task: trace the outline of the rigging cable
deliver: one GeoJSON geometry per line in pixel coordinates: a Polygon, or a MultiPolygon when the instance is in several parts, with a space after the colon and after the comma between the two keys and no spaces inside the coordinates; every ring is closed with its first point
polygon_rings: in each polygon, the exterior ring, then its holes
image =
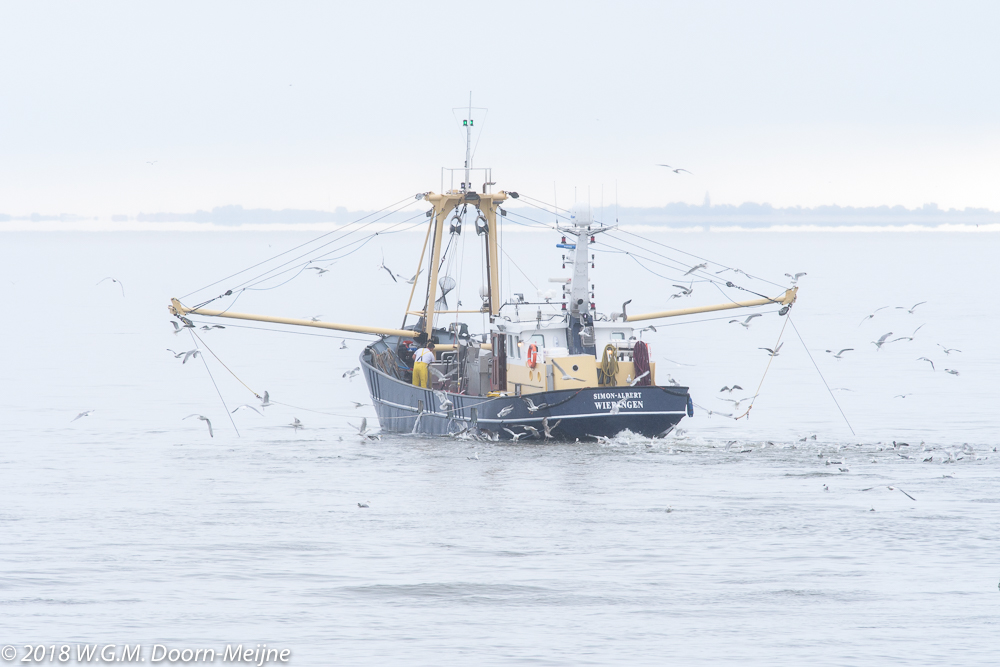
{"type": "Polygon", "coordinates": [[[252,269],[258,267],[283,255],[292,252],[308,245],[336,232],[344,230],[352,225],[359,223],[366,218],[380,213],[409,200],[409,196],[379,210],[364,216],[346,225],[342,228],[333,230],[303,243],[295,247],[273,256],[258,263],[193,291],[180,298],[185,298],[210,287],[218,284],[252,269]]]}
{"type": "MultiPolygon", "coordinates": [[[[736,420],[746,417],[747,419],[756,399],[759,396],[762,385],[776,354],[771,354],[757,389],[751,399],[750,404],[744,414],[734,418],[736,420]]],[[[782,337],[789,320],[787,317],[783,325],[773,349],[776,353],[780,346],[782,337]]]]}
{"type": "Polygon", "coordinates": [[[837,407],[852,433],[852,435],[856,435],[850,423],[829,386],[801,336],[794,324],[791,320],[790,313],[786,316],[788,321],[792,323],[792,327],[803,346],[806,352],[821,378],[830,395],[837,407]]]}
{"type": "MultiPolygon", "coordinates": [[[[203,354],[199,355],[200,356],[213,384],[220,399],[235,431],[236,431],[238,437],[242,437],[241,436],[229,410],[214,378],[209,368],[206,360],[203,354]]],[[[189,328],[189,332],[195,340],[195,347],[198,348],[198,341],[201,339],[189,328]]]]}

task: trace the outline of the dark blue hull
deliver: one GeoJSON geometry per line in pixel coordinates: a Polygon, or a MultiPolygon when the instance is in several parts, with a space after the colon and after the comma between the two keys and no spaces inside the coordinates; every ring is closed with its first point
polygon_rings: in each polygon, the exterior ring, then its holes
{"type": "Polygon", "coordinates": [[[448,435],[474,428],[507,440],[514,438],[508,430],[524,435],[524,439],[544,437],[543,419],[547,419],[552,438],[560,440],[586,439],[590,436],[613,436],[624,430],[650,437],[661,436],[692,411],[688,387],[604,387],[551,391],[521,396],[472,396],[434,391],[414,386],[381,371],[370,364],[362,354],[361,363],[382,431],[390,433],[414,433],[434,435],[448,435]],[[442,405],[442,399],[450,401],[452,405],[442,405]]]}

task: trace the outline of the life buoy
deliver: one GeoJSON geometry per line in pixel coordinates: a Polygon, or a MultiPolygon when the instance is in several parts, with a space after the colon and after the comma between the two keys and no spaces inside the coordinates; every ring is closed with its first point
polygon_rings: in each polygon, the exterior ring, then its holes
{"type": "Polygon", "coordinates": [[[528,348],[527,355],[527,363],[528,367],[533,369],[537,366],[538,348],[536,344],[532,343],[528,348]]]}

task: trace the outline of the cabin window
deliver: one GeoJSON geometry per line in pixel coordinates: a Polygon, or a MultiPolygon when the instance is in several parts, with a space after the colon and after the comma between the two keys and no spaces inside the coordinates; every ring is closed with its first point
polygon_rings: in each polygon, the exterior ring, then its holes
{"type": "Polygon", "coordinates": [[[541,351],[545,346],[545,340],[543,334],[533,334],[529,340],[529,344],[535,344],[541,351]]]}
{"type": "Polygon", "coordinates": [[[517,358],[521,360],[523,352],[522,348],[524,344],[517,336],[517,341],[515,346],[516,348],[517,358]]]}
{"type": "Polygon", "coordinates": [[[625,336],[624,332],[620,332],[616,331],[611,333],[611,340],[620,340],[624,341],[625,340],[625,336]]]}

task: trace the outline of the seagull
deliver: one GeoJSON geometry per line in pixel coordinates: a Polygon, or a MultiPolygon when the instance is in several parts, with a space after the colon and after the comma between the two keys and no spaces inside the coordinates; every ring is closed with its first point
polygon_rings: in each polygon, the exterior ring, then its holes
{"type": "Polygon", "coordinates": [[[366,503],[360,503],[362,502],[357,503],[358,507],[361,508],[369,508],[370,506],[369,501],[364,502],[366,503]]]}
{"type": "Polygon", "coordinates": [[[387,272],[394,282],[395,283],[399,283],[395,275],[384,263],[384,251],[382,257],[382,261],[378,268],[383,269],[387,272]]]}
{"type": "Polygon", "coordinates": [[[352,427],[357,428],[360,436],[365,436],[369,433],[367,426],[367,419],[363,417],[360,426],[355,427],[353,424],[350,424],[352,427]]]}
{"type": "Polygon", "coordinates": [[[226,327],[222,325],[215,324],[213,325],[205,325],[201,327],[200,328],[200,329],[208,331],[208,330],[217,329],[225,329],[226,327]]]}
{"type": "Polygon", "coordinates": [[[681,290],[677,297],[682,296],[690,296],[693,291],[693,283],[688,286],[682,286],[674,284],[673,286],[681,290]]]}
{"type": "Polygon", "coordinates": [[[915,501],[915,498],[900,488],[889,485],[887,488],[890,490],[898,490],[912,500],[915,501]]]}
{"type": "Polygon", "coordinates": [[[510,429],[504,427],[503,431],[504,430],[511,434],[515,443],[522,437],[527,434],[527,432],[521,433],[516,433],[510,429]]]}
{"type": "Polygon", "coordinates": [[[206,422],[210,435],[210,437],[214,437],[213,429],[212,428],[211,421],[206,417],[202,415],[196,414],[191,414],[181,420],[185,420],[192,417],[196,417],[202,421],[206,422]]]}
{"type": "Polygon", "coordinates": [[[468,457],[467,458],[467,459],[472,460],[480,460],[479,456],[477,451],[474,451],[474,456],[468,457]]]}
{"type": "Polygon", "coordinates": [[[153,165],[157,163],[159,161],[146,161],[146,164],[153,165]]]}
{"type": "Polygon", "coordinates": [[[670,165],[664,164],[658,164],[655,166],[659,166],[664,167],[669,169],[673,169],[674,168],[670,165]]]}
{"type": "Polygon", "coordinates": [[[296,430],[297,430],[304,427],[300,421],[297,417],[293,419],[293,423],[292,423],[288,425],[292,427],[296,430]]]}
{"type": "Polygon", "coordinates": [[[749,329],[751,320],[757,317],[761,317],[763,315],[759,313],[754,314],[750,315],[744,320],[742,322],[738,319],[730,320],[729,323],[737,323],[744,327],[744,328],[749,329]]]}
{"type": "Polygon", "coordinates": [[[734,418],[732,413],[724,413],[710,410],[706,410],[707,414],[707,415],[710,419],[713,414],[716,414],[730,418],[734,418]]]}
{"type": "Polygon", "coordinates": [[[899,395],[896,395],[892,398],[901,398],[905,399],[906,397],[910,395],[911,394],[903,394],[899,395]]]}
{"type": "Polygon", "coordinates": [[[633,380],[631,382],[629,386],[635,387],[642,379],[649,375],[650,371],[648,370],[638,376],[633,380]]]}
{"type": "Polygon", "coordinates": [[[855,349],[851,348],[844,348],[835,354],[834,355],[832,350],[826,350],[827,353],[831,353],[835,359],[839,359],[838,360],[842,358],[842,354],[847,351],[852,351],[855,349]]]}
{"type": "Polygon", "coordinates": [[[726,386],[725,386],[718,391],[721,392],[725,391],[730,393],[730,394],[735,390],[742,390],[744,389],[740,386],[736,384],[735,383],[732,387],[726,386]]]}
{"type": "Polygon", "coordinates": [[[958,370],[948,369],[946,367],[945,372],[957,376],[960,374],[958,370]]]}
{"type": "Polygon", "coordinates": [[[758,348],[769,352],[769,356],[774,357],[778,356],[783,343],[779,343],[777,347],[773,350],[769,348],[763,347],[758,348]]]}
{"type": "Polygon", "coordinates": [[[453,406],[452,401],[448,397],[446,393],[442,391],[435,390],[434,393],[438,398],[439,404],[439,408],[446,411],[450,410],[453,406]]]}
{"type": "Polygon", "coordinates": [[[889,306],[885,306],[877,309],[871,314],[866,316],[861,322],[859,326],[869,319],[874,318],[875,314],[880,311],[884,309],[889,308],[889,306]]]}
{"type": "Polygon", "coordinates": [[[611,444],[611,438],[606,436],[588,434],[589,437],[593,437],[601,444],[611,444]]]}
{"type": "Polygon", "coordinates": [[[927,303],[927,301],[923,301],[916,304],[910,308],[908,309],[905,307],[896,307],[896,309],[900,309],[907,310],[908,314],[913,314],[914,310],[920,305],[927,303]]]}
{"type": "Polygon", "coordinates": [[[883,346],[886,342],[887,338],[892,335],[892,332],[888,332],[890,333],[885,334],[877,341],[871,341],[871,343],[876,345],[878,351],[883,346]]]}
{"type": "Polygon", "coordinates": [[[264,408],[270,407],[272,404],[269,399],[269,394],[266,390],[262,399],[261,407],[264,408]]]}
{"type": "Polygon", "coordinates": [[[449,377],[455,374],[459,370],[457,366],[453,370],[445,374],[436,368],[430,366],[429,368],[440,380],[444,380],[449,377]]]}
{"type": "Polygon", "coordinates": [[[788,273],[784,274],[787,277],[791,278],[791,282],[793,285],[796,284],[799,279],[804,276],[808,274],[805,272],[800,272],[793,275],[788,273]]]}
{"type": "Polygon", "coordinates": [[[346,343],[346,339],[342,339],[342,342],[340,347],[338,348],[341,349],[349,349],[347,344],[346,343]]]}
{"type": "Polygon", "coordinates": [[[542,421],[543,430],[545,439],[552,439],[551,430],[559,426],[562,420],[558,420],[553,424],[550,425],[546,416],[542,421]]]}
{"type": "Polygon", "coordinates": [[[691,174],[691,172],[685,169],[681,168],[676,168],[672,170],[675,173],[685,172],[686,173],[691,174]]]}
{"type": "Polygon", "coordinates": [[[112,277],[105,277],[94,286],[99,285],[105,281],[110,280],[115,283],[119,284],[123,297],[125,297],[123,284],[118,280],[112,277]]]}
{"type": "Polygon", "coordinates": [[[322,315],[317,315],[315,316],[305,316],[301,319],[307,319],[312,322],[319,322],[322,315]]]}
{"type": "Polygon", "coordinates": [[[230,412],[233,414],[240,410],[251,410],[258,413],[259,415],[263,416],[261,412],[254,407],[248,404],[244,404],[239,406],[230,412]]]}
{"type": "Polygon", "coordinates": [[[355,401],[351,401],[354,405],[355,409],[359,409],[361,407],[367,406],[371,404],[357,402],[355,401]]]}
{"type": "Polygon", "coordinates": [[[318,272],[317,276],[321,278],[324,273],[329,272],[329,269],[325,269],[320,267],[305,267],[310,270],[314,270],[318,271],[318,272]]]}
{"type": "Polygon", "coordinates": [[[500,410],[497,414],[498,417],[502,419],[508,415],[513,411],[514,407],[513,405],[508,405],[500,410]]]}
{"type": "Polygon", "coordinates": [[[936,370],[936,369],[933,361],[928,358],[924,357],[921,357],[916,360],[921,360],[926,361],[931,364],[932,370],[936,370]]]}
{"type": "Polygon", "coordinates": [[[345,372],[342,376],[342,378],[346,378],[350,380],[357,376],[360,372],[360,367],[355,367],[355,368],[345,372]]]}
{"type": "Polygon", "coordinates": [[[954,348],[948,348],[940,344],[936,344],[940,347],[941,347],[945,354],[949,354],[952,352],[962,352],[961,350],[954,348]]]}
{"type": "Polygon", "coordinates": [[[562,380],[567,381],[571,380],[576,381],[585,382],[585,380],[568,375],[564,369],[554,360],[552,362],[556,369],[558,369],[562,375],[562,380]]]}
{"type": "Polygon", "coordinates": [[[75,418],[71,420],[71,423],[83,417],[88,417],[91,413],[95,411],[96,410],[88,410],[78,414],[75,418]]]}
{"type": "Polygon", "coordinates": [[[707,263],[702,263],[692,267],[683,275],[686,276],[691,274],[700,269],[703,269],[707,267],[707,263]]]}
{"type": "Polygon", "coordinates": [[[925,324],[921,324],[910,336],[903,336],[888,342],[895,342],[903,340],[913,341],[916,334],[925,324]]]}
{"type": "Polygon", "coordinates": [[[188,359],[192,357],[196,358],[201,355],[200,350],[195,349],[193,350],[189,350],[184,353],[184,357],[181,364],[185,364],[188,359]]]}
{"type": "Polygon", "coordinates": [[[181,331],[186,328],[195,328],[195,325],[185,318],[181,318],[185,325],[181,326],[176,322],[171,320],[170,323],[174,328],[174,334],[176,335],[181,331]]]}
{"type": "Polygon", "coordinates": [[[416,281],[422,271],[422,268],[418,270],[418,272],[411,278],[404,281],[408,284],[413,285],[416,281]]]}
{"type": "Polygon", "coordinates": [[[183,357],[186,353],[187,352],[179,352],[179,353],[171,349],[167,348],[167,351],[173,354],[174,358],[179,358],[183,357]]]}
{"type": "Polygon", "coordinates": [[[522,425],[522,428],[526,429],[526,432],[530,432],[534,438],[539,438],[539,433],[538,429],[532,426],[528,425],[522,425]]]}
{"type": "Polygon", "coordinates": [[[548,407],[548,403],[542,403],[537,406],[533,403],[531,399],[527,397],[522,397],[522,400],[527,404],[527,408],[530,413],[533,413],[541,409],[548,407]]]}
{"type": "Polygon", "coordinates": [[[745,397],[738,399],[730,399],[718,397],[717,396],[718,400],[722,400],[728,402],[732,402],[734,405],[734,410],[738,411],[742,402],[756,398],[757,395],[749,397],[745,397]]]}
{"type": "Polygon", "coordinates": [[[667,375],[668,383],[669,384],[673,386],[682,386],[669,374],[667,375]]]}

